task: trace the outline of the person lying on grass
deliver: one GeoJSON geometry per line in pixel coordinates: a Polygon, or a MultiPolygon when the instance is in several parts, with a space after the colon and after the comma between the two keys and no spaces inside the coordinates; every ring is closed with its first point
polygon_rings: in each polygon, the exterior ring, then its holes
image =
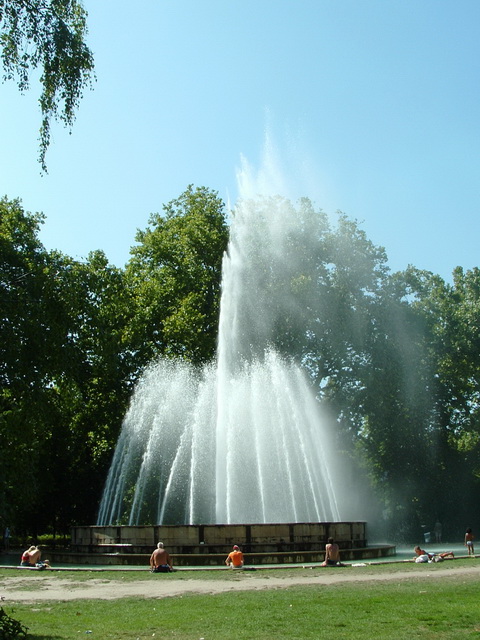
{"type": "Polygon", "coordinates": [[[422,549],[418,545],[414,547],[415,554],[414,559],[416,563],[429,562],[438,561],[438,559],[444,560],[446,558],[454,558],[454,553],[451,551],[447,552],[435,553],[429,553],[422,549]]]}

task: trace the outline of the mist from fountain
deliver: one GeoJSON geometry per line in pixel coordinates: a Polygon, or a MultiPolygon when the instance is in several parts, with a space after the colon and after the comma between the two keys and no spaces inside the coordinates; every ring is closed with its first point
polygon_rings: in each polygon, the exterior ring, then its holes
{"type": "Polygon", "coordinates": [[[340,521],[340,514],[335,495],[331,466],[335,456],[330,448],[325,419],[303,369],[290,358],[283,357],[272,347],[281,326],[299,327],[304,311],[291,293],[291,283],[300,277],[314,239],[300,222],[295,207],[286,199],[276,196],[257,196],[246,171],[239,178],[241,196],[232,216],[229,246],[223,262],[221,307],[217,361],[199,370],[184,362],[163,359],[151,365],[137,386],[123,425],[101,503],[97,524],[184,524],[340,521]]]}

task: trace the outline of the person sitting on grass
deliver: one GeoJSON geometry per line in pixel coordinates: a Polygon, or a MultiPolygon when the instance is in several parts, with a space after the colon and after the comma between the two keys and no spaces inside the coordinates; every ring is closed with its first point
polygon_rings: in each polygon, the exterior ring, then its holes
{"type": "Polygon", "coordinates": [[[334,542],[333,538],[329,536],[325,549],[325,559],[321,566],[344,566],[340,561],[340,553],[338,544],[334,542]]]}
{"type": "Polygon", "coordinates": [[[244,563],[244,559],[243,554],[238,545],[234,545],[232,552],[230,552],[225,561],[226,565],[233,569],[239,569],[243,568],[244,563]]]}
{"type": "Polygon", "coordinates": [[[34,567],[39,562],[41,557],[41,552],[39,548],[32,544],[28,549],[24,551],[21,557],[21,566],[25,567],[34,567]]]}
{"type": "Polygon", "coordinates": [[[170,557],[168,553],[164,548],[163,542],[158,542],[157,547],[152,554],[150,558],[150,565],[151,571],[155,573],[162,572],[169,572],[173,571],[172,563],[170,557]]]}

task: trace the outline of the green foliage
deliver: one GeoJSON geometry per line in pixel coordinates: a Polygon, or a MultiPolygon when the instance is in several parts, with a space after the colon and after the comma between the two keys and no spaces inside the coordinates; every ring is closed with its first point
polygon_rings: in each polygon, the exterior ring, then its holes
{"type": "Polygon", "coordinates": [[[55,312],[44,295],[44,285],[49,267],[46,253],[37,238],[42,216],[25,214],[18,200],[10,202],[2,198],[0,206],[0,331],[2,338],[0,345],[0,430],[3,445],[0,450],[0,504],[5,517],[10,517],[17,493],[25,495],[31,487],[37,457],[35,452],[37,437],[41,437],[41,433],[34,425],[31,415],[43,414],[42,389],[56,350],[52,340],[53,334],[49,320],[55,312]]]}
{"type": "Polygon", "coordinates": [[[21,92],[29,89],[31,71],[40,67],[42,90],[39,100],[42,116],[42,122],[40,130],[40,162],[43,170],[46,171],[45,155],[50,142],[50,124],[52,117],[63,121],[66,126],[72,126],[81,97],[83,89],[91,83],[94,66],[93,55],[85,43],[87,14],[79,0],[0,0],[0,42],[4,72],[4,79],[16,79],[21,92]]]}
{"type": "Polygon", "coordinates": [[[158,228],[146,232],[127,273],[110,265],[102,251],[91,252],[86,262],[76,261],[58,252],[47,252],[37,237],[44,216],[25,212],[19,200],[0,200],[0,400],[0,435],[5,446],[0,447],[0,506],[3,519],[20,535],[24,532],[66,532],[72,524],[94,521],[107,471],[132,388],[144,366],[159,352],[199,361],[208,360],[214,354],[218,320],[221,261],[228,235],[221,201],[206,189],[189,190],[165,208],[166,217],[151,216],[158,228]],[[24,500],[24,495],[35,495],[35,501],[24,500]]]}
{"type": "Polygon", "coordinates": [[[431,392],[435,398],[435,415],[432,423],[435,436],[435,451],[438,471],[433,493],[440,498],[451,518],[461,520],[469,519],[464,514],[475,511],[479,486],[480,468],[480,403],[480,369],[478,357],[480,345],[480,271],[477,267],[465,273],[459,266],[453,273],[453,285],[448,285],[437,276],[411,268],[406,272],[410,286],[411,306],[427,320],[429,339],[428,356],[433,365],[434,374],[431,385],[431,392]],[[461,492],[463,496],[462,501],[457,500],[461,492]],[[470,489],[465,491],[461,487],[470,489]]]}
{"type": "Polygon", "coordinates": [[[131,249],[132,257],[127,266],[126,275],[135,307],[131,327],[130,337],[140,368],[160,354],[185,359],[197,364],[209,361],[214,356],[218,326],[221,271],[222,257],[227,246],[228,234],[224,211],[224,205],[216,193],[204,188],[194,188],[191,184],[181,196],[164,206],[164,214],[151,214],[150,225],[145,231],[138,231],[136,239],[139,244],[131,249]]]}
{"type": "Polygon", "coordinates": [[[67,530],[74,521],[93,520],[110,457],[127,404],[132,380],[128,349],[124,342],[126,325],[130,317],[130,307],[123,272],[109,265],[102,252],[92,253],[86,263],[77,262],[56,252],[47,252],[37,238],[42,217],[25,213],[19,202],[3,199],[0,203],[0,329],[3,338],[0,345],[0,433],[5,444],[0,451],[0,500],[3,516],[18,529],[31,529],[32,522],[41,529],[67,530]],[[24,501],[24,495],[37,495],[36,501],[24,501]],[[55,505],[51,510],[44,509],[44,504],[55,505]]]}
{"type": "Polygon", "coordinates": [[[18,621],[11,617],[0,606],[0,640],[16,640],[19,638],[26,638],[27,634],[28,628],[24,626],[18,621]]]}

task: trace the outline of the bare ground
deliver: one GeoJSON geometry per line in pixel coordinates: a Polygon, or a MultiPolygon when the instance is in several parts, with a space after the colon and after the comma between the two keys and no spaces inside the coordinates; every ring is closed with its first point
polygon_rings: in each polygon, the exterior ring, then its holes
{"type": "Polygon", "coordinates": [[[160,598],[190,594],[214,594],[232,591],[275,589],[304,585],[326,586],[340,583],[413,580],[426,577],[439,578],[443,576],[460,579],[480,577],[480,566],[476,563],[471,567],[417,565],[414,570],[376,571],[374,566],[334,568],[315,568],[310,571],[300,571],[297,576],[293,570],[287,577],[275,575],[275,571],[268,572],[226,571],[224,577],[213,580],[177,578],[178,574],[148,574],[149,579],[128,581],[95,578],[84,581],[80,581],[61,576],[55,572],[26,572],[26,576],[0,576],[0,599],[6,604],[46,601],[66,601],[86,599],[96,599],[111,600],[127,597],[160,598]]]}

